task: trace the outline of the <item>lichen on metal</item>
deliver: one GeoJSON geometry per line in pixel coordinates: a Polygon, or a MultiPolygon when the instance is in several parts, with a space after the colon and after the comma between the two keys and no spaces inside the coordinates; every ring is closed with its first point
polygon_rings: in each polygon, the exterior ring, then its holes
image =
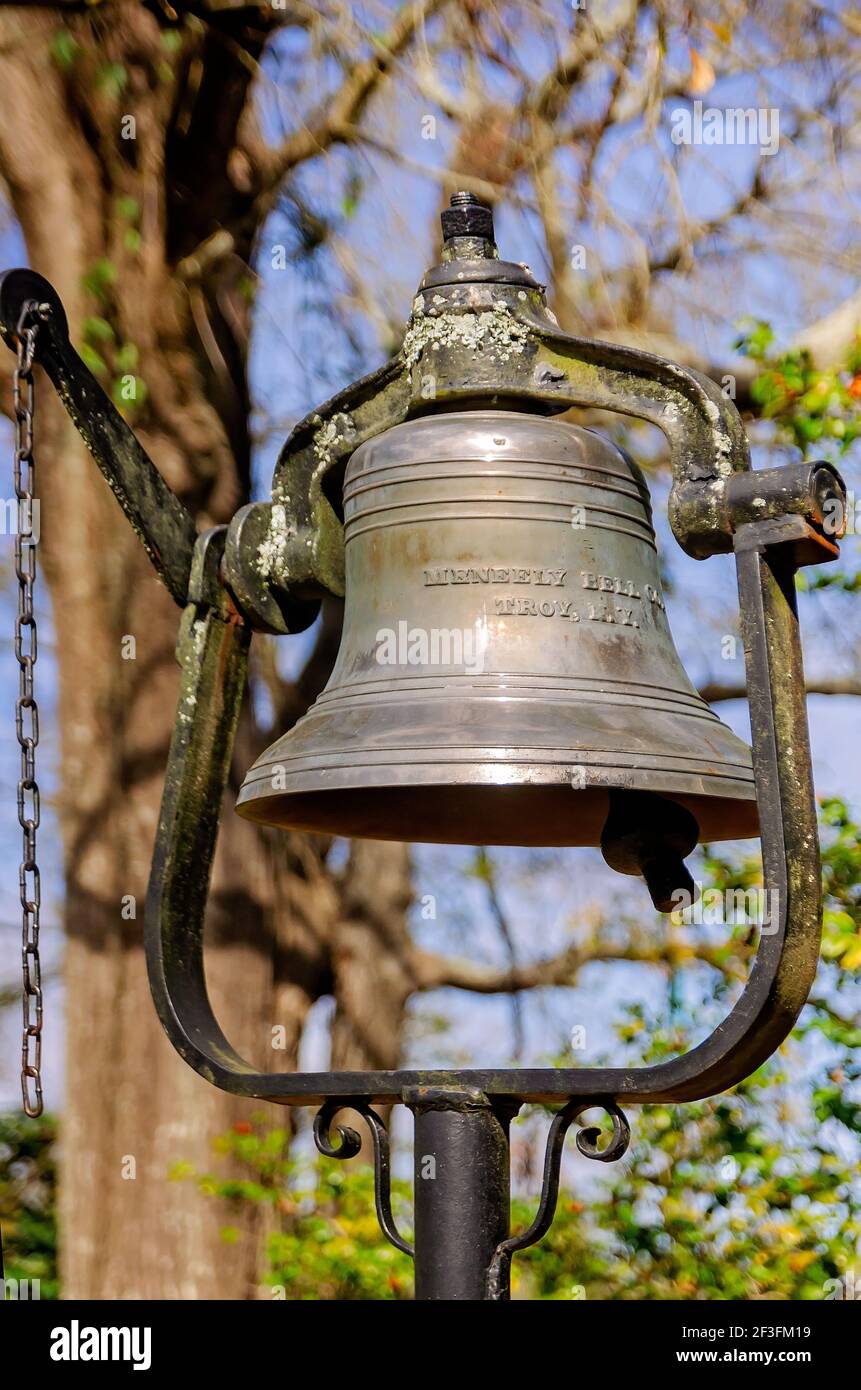
{"type": "Polygon", "coordinates": [[[287,551],[289,539],[296,535],[295,528],[291,528],[285,498],[285,502],[273,502],[271,509],[268,533],[258,547],[257,554],[257,570],[261,578],[266,582],[275,574],[282,573],[287,551]]]}
{"type": "Polygon", "coordinates": [[[322,422],[313,444],[314,453],[319,463],[325,468],[331,463],[336,452],[340,452],[339,446],[355,434],[355,424],[350,414],[343,412],[338,412],[322,422]]]}
{"type": "Polygon", "coordinates": [[[458,346],[477,353],[492,350],[497,354],[499,361],[504,362],[523,354],[531,336],[529,328],[514,315],[507,304],[500,300],[492,309],[475,312],[414,313],[408,324],[401,352],[406,365],[409,369],[417,364],[427,349],[438,352],[441,348],[458,346]]]}

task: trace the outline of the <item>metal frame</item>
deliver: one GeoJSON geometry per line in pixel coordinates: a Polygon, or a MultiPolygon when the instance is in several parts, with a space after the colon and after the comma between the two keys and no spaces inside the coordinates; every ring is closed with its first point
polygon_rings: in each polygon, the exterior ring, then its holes
{"type": "Polygon", "coordinates": [[[210,1006],[204,977],[203,924],[210,865],[245,675],[247,628],[215,616],[208,605],[191,604],[185,613],[178,651],[183,676],[179,703],[184,717],[175,726],[147,901],[146,942],[151,987],[159,1014],[172,1043],[189,1064],[220,1088],[276,1103],[307,1105],[330,1099],[384,1103],[401,1102],[405,1092],[424,1087],[476,1088],[488,1096],[556,1104],[570,1097],[637,1101],[691,1101],[729,1088],[754,1071],[788,1035],[809,992],[818,959],[820,908],[818,840],[804,702],[804,686],[793,584],[794,564],[783,542],[771,547],[754,522],[739,528],[736,556],[752,725],[752,737],[767,901],[778,909],[762,933],[750,979],[729,1015],[702,1044],[682,1056],[644,1068],[479,1069],[267,1074],[248,1066],[225,1039],[210,1006]]]}
{"type": "Polygon", "coordinates": [[[0,332],[11,347],[25,301],[47,306],[36,354],[172,596],[184,606],[177,653],[183,675],[147,896],[145,939],[150,983],[158,1013],[172,1044],[189,1065],[220,1089],[284,1105],[323,1105],[314,1133],[321,1151],[340,1158],[355,1152],[356,1134],[342,1127],[340,1147],[328,1140],[329,1123],[343,1107],[360,1111],[371,1130],[377,1162],[377,1208],[386,1237],[407,1250],[392,1221],[388,1195],[388,1138],[371,1104],[405,1103],[416,1115],[416,1162],[428,1143],[461,1154],[460,1177],[416,1185],[417,1297],[505,1298],[511,1254],[543,1235],[552,1220],[564,1132],[588,1107],[601,1106],[613,1117],[614,1137],[602,1152],[592,1130],[578,1134],[580,1151],[607,1161],[625,1151],[628,1128],[616,1102],[690,1101],[726,1090],[754,1071],[787,1037],[807,997],[819,957],[820,867],[794,580],[797,567],[835,557],[838,549],[822,523],[826,501],[845,496],[839,475],[826,463],[752,472],[741,417],[710,380],[657,356],[561,334],[528,270],[496,259],[493,242],[461,233],[447,238],[443,262],[423,280],[400,354],[323,405],[293,430],[276,467],[271,503],[248,505],[226,526],[196,538],[192,521],[72,347],[61,302],[49,282],[26,270],[0,276],[0,332]],[[762,932],[749,980],[731,1012],[706,1040],[685,1055],[643,1068],[478,1069],[266,1074],[245,1063],[222,1033],[206,992],[202,930],[211,866],[246,673],[251,629],[286,633],[308,626],[323,595],[343,593],[343,535],[338,501],[345,463],[358,444],[414,414],[451,402],[518,407],[554,413],[573,406],[609,409],[656,423],[669,441],[673,478],[669,512],[676,539],[691,556],[735,550],[767,902],[778,908],[762,932]],[[508,1239],[507,1122],[524,1102],[565,1103],[550,1127],[543,1197],[534,1224],[522,1237],[508,1239]],[[262,567],[261,546],[276,539],[262,567]]]}

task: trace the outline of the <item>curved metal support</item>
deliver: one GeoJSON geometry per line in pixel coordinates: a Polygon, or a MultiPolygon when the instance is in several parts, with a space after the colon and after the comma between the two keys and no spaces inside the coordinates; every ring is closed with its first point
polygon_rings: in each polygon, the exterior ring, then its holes
{"type": "MultiPolygon", "coordinates": [[[[415,301],[401,352],[376,371],[319,406],[293,429],[276,464],[271,504],[257,504],[271,530],[272,565],[266,580],[277,587],[314,580],[332,592],[343,593],[343,540],[340,522],[340,485],[347,460],[358,445],[429,407],[478,401],[555,412],[577,407],[600,408],[641,418],[659,426],[669,443],[674,483],[669,512],[675,533],[682,547],[699,557],[732,546],[721,508],[721,483],[750,468],[749,446],[740,418],[733,404],[709,378],[661,357],[622,346],[578,338],[561,332],[545,302],[542,289],[527,276],[488,281],[487,266],[505,267],[503,262],[456,262],[447,283],[431,270],[415,301]],[[718,484],[705,515],[701,515],[704,484],[718,484]],[[284,507],[289,511],[289,534],[285,542],[284,507]]],[[[228,556],[238,557],[238,547],[228,546],[228,556]]]]}
{"type": "Polygon", "coordinates": [[[203,956],[203,925],[213,855],[246,678],[250,633],[226,599],[223,613],[198,600],[210,574],[218,567],[224,532],[224,527],[199,540],[192,572],[191,601],[183,612],[177,646],[181,684],[147,892],[144,939],[150,988],[161,1021],[175,1049],[198,1073],[225,1090],[243,1090],[241,1082],[256,1074],[226,1040],[213,1014],[206,990],[203,956]]]}
{"type": "MultiPolygon", "coordinates": [[[[578,1150],[584,1157],[601,1162],[613,1162],[622,1157],[627,1150],[630,1140],[630,1127],[623,1111],[611,1100],[597,1102],[611,1115],[613,1129],[609,1142],[601,1148],[599,1142],[603,1134],[599,1126],[587,1126],[578,1131],[575,1140],[578,1150]]],[[[582,1109],[575,1113],[575,1119],[582,1113],[582,1109]]],[[[597,1103],[592,1101],[593,1108],[597,1103]]]]}
{"type": "Polygon", "coordinates": [[[339,483],[347,458],[361,442],[406,419],[411,401],[411,382],[400,355],[318,407],[294,428],[282,449],[276,468],[271,501],[251,504],[240,511],[231,523],[225,554],[225,577],[246,611],[263,630],[281,633],[302,630],[295,620],[296,601],[309,605],[328,595],[344,597],[344,546],[339,483]]]}
{"type": "Polygon", "coordinates": [[[775,909],[763,930],[750,978],[730,1014],[703,1043],[683,1056],[642,1068],[393,1071],[270,1075],[255,1071],[227,1042],[212,1012],[205,985],[202,942],[208,876],[245,671],[248,632],[240,626],[193,604],[186,613],[180,644],[183,681],[147,903],[146,947],[151,985],[160,1017],[175,1047],[194,1069],[225,1090],[287,1104],[309,1104],[337,1096],[342,1101],[397,1103],[405,1091],[424,1086],[476,1088],[490,1096],[549,1103],[574,1095],[584,1101],[607,1096],[638,1101],[694,1100],[727,1089],[754,1071],[789,1034],[805,1001],[816,968],[820,928],[819,854],[794,585],[793,537],[767,523],[745,523],[736,535],[741,616],[750,700],[766,896],[775,909]]]}
{"type": "Polygon", "coordinates": [[[362,1116],[370,1133],[374,1151],[375,1205],[379,1225],[386,1238],[396,1249],[413,1258],[415,1250],[399,1233],[391,1210],[391,1174],[389,1137],[384,1123],[379,1115],[364,1103],[327,1101],[315,1116],[313,1130],[316,1147],[326,1157],[343,1160],[355,1157],[361,1151],[361,1138],[355,1130],[348,1126],[336,1126],[341,1143],[333,1146],[330,1136],[331,1125],[335,1115],[345,1108],[353,1109],[362,1116]]]}
{"type": "Polygon", "coordinates": [[[586,1110],[600,1106],[612,1117],[613,1132],[608,1144],[602,1149],[597,1146],[602,1131],[596,1126],[585,1127],[577,1133],[575,1142],[580,1153],[589,1158],[604,1162],[618,1161],[627,1150],[630,1139],[630,1127],[622,1110],[609,1098],[596,1097],[584,1103],[581,1099],[573,1099],[554,1116],[547,1138],[541,1195],[535,1217],[525,1231],[499,1243],[488,1271],[487,1284],[487,1299],[497,1302],[507,1297],[511,1261],[514,1254],[538,1243],[549,1230],[554,1219],[558,1200],[562,1156],[565,1138],[570,1127],[586,1110]]]}
{"type": "MultiPolygon", "coordinates": [[[[497,405],[555,413],[574,407],[599,408],[643,419],[659,427],[669,443],[673,484],[669,501],[670,524],[682,548],[697,558],[733,549],[734,512],[751,500],[737,481],[750,471],[749,446],[739,414],[730,399],[708,377],[653,354],[564,334],[547,308],[542,289],[523,268],[490,259],[445,262],[428,273],[415,300],[401,351],[377,370],[320,405],[296,426],[282,448],[274,476],[271,502],[253,504],[237,516],[228,538],[225,565],[228,581],[258,625],[276,632],[293,630],[283,617],[286,593],[314,598],[326,593],[343,594],[344,572],[341,485],[346,462],[358,445],[432,406],[497,405]]],[[[782,469],[762,517],[817,506],[810,494],[809,466],[782,469]]]]}

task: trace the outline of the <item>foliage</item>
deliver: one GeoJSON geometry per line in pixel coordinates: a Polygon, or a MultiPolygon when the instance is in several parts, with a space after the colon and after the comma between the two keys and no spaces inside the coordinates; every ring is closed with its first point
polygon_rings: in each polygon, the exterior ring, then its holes
{"type": "MultiPolygon", "coordinates": [[[[845,802],[837,798],[822,798],[820,816],[822,851],[824,907],[824,930],[823,955],[826,961],[836,962],[843,972],[857,972],[861,965],[861,847],[859,843],[859,828],[845,802]]],[[[844,1039],[847,1045],[858,1046],[861,1042],[861,1032],[857,1029],[844,1039]]],[[[836,980],[838,987],[846,985],[847,975],[841,973],[836,980]]]]}
{"type": "MultiPolygon", "coordinates": [[[[824,905],[823,955],[815,996],[795,1034],[776,1057],[730,1094],[686,1106],[645,1106],[639,1114],[632,1149],[614,1174],[609,1191],[589,1211],[590,1234],[584,1239],[580,1221],[569,1221],[565,1209],[543,1244],[522,1257],[523,1278],[536,1298],[571,1297],[570,1285],[584,1284],[587,1297],[650,1299],[748,1299],[753,1297],[820,1299],[833,1294],[829,1283],[857,1266],[861,1249],[861,1186],[857,1163],[861,1133],[861,1027],[836,1008],[844,996],[854,994],[856,1012],[861,951],[861,836],[845,802],[824,798],[820,811],[824,905]],[[802,1040],[815,1033],[827,1041],[811,1062],[802,1040]]],[[[709,883],[722,890],[746,889],[760,882],[759,859],[723,857],[708,853],[705,869],[709,883]]],[[[644,1061],[687,1046],[682,1027],[674,1035],[649,1024],[637,1007],[621,1030],[624,1037],[652,1036],[644,1061]]]]}
{"type": "MultiPolygon", "coordinates": [[[[208,1175],[195,1178],[203,1195],[234,1205],[249,1200],[269,1209],[271,1225],[266,1244],[268,1269],[264,1282],[276,1297],[291,1300],[394,1300],[412,1297],[412,1261],[382,1239],[375,1218],[373,1173],[369,1168],[325,1159],[314,1165],[291,1155],[288,1131],[266,1127],[264,1116],[256,1115],[251,1122],[242,1122],[216,1141],[215,1151],[243,1176],[224,1178],[208,1175]]],[[[402,1229],[409,1206],[409,1184],[393,1181],[393,1207],[402,1229]]],[[[177,1180],[196,1176],[182,1164],[173,1173],[177,1180]]],[[[235,1228],[227,1224],[222,1236],[229,1244],[236,1238],[235,1228]]]]}
{"type": "MultiPolygon", "coordinates": [[[[646,1300],[675,1299],[825,1299],[833,1282],[852,1268],[861,1234],[861,1194],[855,1164],[841,1155],[839,1140],[822,1125],[830,1115],[857,1138],[861,1132],[861,1110],[851,1106],[836,1109],[835,1067],[828,1065],[812,1090],[813,1103],[806,1125],[788,1124],[794,1101],[786,1097],[790,1071],[783,1055],[728,1095],[692,1105],[644,1107],[637,1119],[632,1150],[612,1174],[607,1189],[587,1205],[563,1189],[555,1223],[542,1243],[516,1258],[513,1271],[513,1296],[541,1300],[599,1299],[646,1300]]],[[[411,1297],[411,1262],[384,1241],[375,1222],[372,1172],[324,1159],[314,1168],[289,1158],[283,1131],[269,1131],[259,1122],[221,1140],[218,1148],[238,1159],[251,1176],[235,1179],[198,1178],[203,1193],[235,1203],[247,1200],[269,1204],[280,1225],[269,1237],[267,1286],[286,1299],[381,1300],[411,1297]]],[[[512,1205],[513,1229],[522,1229],[532,1219],[535,1198],[517,1197],[512,1205]]],[[[684,1045],[684,1038],[656,1033],[653,1051],[684,1045]]],[[[408,1184],[394,1182],[396,1206],[408,1210],[408,1184]]],[[[228,1224],[223,1237],[231,1242],[235,1231],[228,1224]]]]}
{"type": "MultiPolygon", "coordinates": [[[[821,847],[823,902],[823,940],[819,982],[839,991],[845,986],[854,983],[861,961],[861,846],[859,842],[859,826],[845,800],[824,796],[820,799],[819,820],[821,847]],[[839,967],[836,972],[828,969],[831,964],[839,967]]],[[[754,889],[762,883],[761,861],[758,853],[729,858],[707,850],[704,867],[709,883],[723,892],[754,889]]],[[[861,1041],[861,1030],[853,1029],[842,1039],[847,1046],[858,1046],[861,1041]]]]}
{"type": "Polygon", "coordinates": [[[5,1279],[40,1281],[40,1299],[57,1299],[57,1286],[55,1201],[56,1187],[54,1143],[56,1138],[56,1123],[50,1116],[30,1120],[17,1111],[0,1115],[0,1227],[2,1231],[5,1279]]]}
{"type": "MultiPolygon", "coordinates": [[[[843,364],[820,369],[804,347],[780,352],[776,347],[772,329],[764,321],[748,321],[735,345],[762,367],[750,390],[756,415],[774,424],[778,439],[797,447],[804,458],[824,456],[842,461],[861,435],[861,336],[857,337],[843,364]]],[[[850,573],[841,565],[830,564],[799,572],[795,580],[799,589],[806,591],[827,589],[853,593],[861,591],[861,569],[850,573]]],[[[856,535],[861,517],[853,491],[848,492],[846,518],[834,514],[826,517],[826,523],[836,530],[841,520],[846,522],[848,534],[856,535]]]]}
{"type": "Polygon", "coordinates": [[[767,323],[759,321],[746,325],[736,345],[762,367],[752,386],[752,397],[761,418],[777,420],[781,428],[806,455],[811,446],[832,443],[844,453],[861,434],[861,340],[857,340],[844,366],[819,368],[805,348],[796,348],[782,352],[775,349],[773,332],[767,323]]]}
{"type": "MultiPolygon", "coordinates": [[[[96,304],[98,311],[87,316],[82,323],[82,340],[79,346],[80,355],[88,368],[108,389],[116,407],[133,423],[148,394],[146,382],[138,375],[139,353],[137,345],[128,341],[119,341],[113,325],[106,316],[112,313],[112,294],[117,276],[116,268],[110,260],[103,258],[93,264],[82,279],[82,287],[96,304]]],[[[139,250],[142,235],[135,224],[139,216],[139,206],[135,198],[125,197],[118,200],[117,210],[122,221],[127,224],[123,241],[129,250],[139,250]]]]}
{"type": "MultiPolygon", "coordinates": [[[[853,1264],[861,1235],[861,1191],[855,1162],[846,1159],[839,1133],[822,1127],[821,1084],[814,1080],[811,1105],[792,1082],[792,1063],[799,1061],[793,1044],[731,1094],[683,1106],[645,1106],[638,1117],[632,1149],[613,1176],[608,1192],[592,1205],[587,1216],[570,1219],[565,1208],[543,1244],[523,1257],[523,1278],[532,1298],[566,1298],[581,1283],[587,1298],[653,1300],[667,1299],[746,1300],[753,1298],[823,1299],[853,1264]]],[[[656,1033],[654,1055],[670,1042],[674,1052],[685,1039],[656,1033]]],[[[856,1139],[861,1131],[856,1110],[839,1118],[856,1139]]],[[[829,1095],[831,1067],[825,1066],[822,1080],[829,1095]]]]}

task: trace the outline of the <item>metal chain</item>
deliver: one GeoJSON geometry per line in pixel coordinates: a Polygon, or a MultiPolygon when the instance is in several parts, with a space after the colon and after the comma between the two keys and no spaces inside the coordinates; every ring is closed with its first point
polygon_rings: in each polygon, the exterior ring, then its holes
{"type": "Polygon", "coordinates": [[[22,919],[23,1022],[21,1082],[24,1111],[29,1117],[38,1117],[43,1111],[41,1068],[43,1009],[39,942],[41,895],[40,873],[36,857],[36,840],[40,819],[40,798],[36,775],[36,750],[39,738],[38,709],[34,693],[34,668],[37,657],[37,627],[34,609],[38,528],[34,531],[35,462],[33,452],[34,386],[32,369],[39,323],[51,310],[33,300],[24,303],[17,328],[17,363],[12,384],[15,420],[14,481],[18,510],[15,544],[15,566],[18,583],[18,603],[15,627],[15,653],[19,666],[19,692],[16,704],[16,733],[21,752],[21,772],[17,790],[18,820],[22,830],[22,856],[19,868],[19,884],[22,919]]]}

